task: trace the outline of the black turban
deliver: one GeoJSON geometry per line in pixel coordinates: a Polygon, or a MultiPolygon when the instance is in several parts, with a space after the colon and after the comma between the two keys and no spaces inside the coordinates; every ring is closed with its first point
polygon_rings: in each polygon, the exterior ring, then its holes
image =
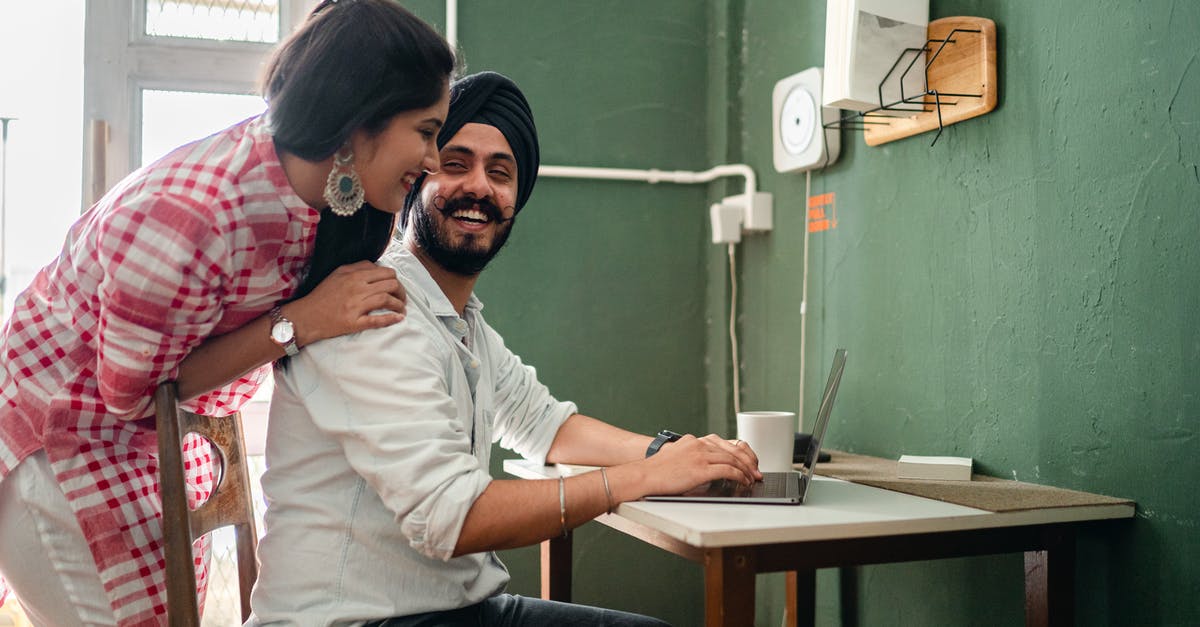
{"type": "MultiPolygon", "coordinates": [[[[515,209],[518,213],[529,198],[537,178],[540,156],[536,129],[530,108],[521,91],[512,80],[496,72],[486,71],[463,77],[450,85],[450,102],[448,115],[437,137],[437,144],[440,150],[468,123],[480,123],[496,127],[507,140],[517,163],[517,191],[515,209]]],[[[418,193],[422,179],[409,194],[406,204],[406,211],[418,193]]]]}

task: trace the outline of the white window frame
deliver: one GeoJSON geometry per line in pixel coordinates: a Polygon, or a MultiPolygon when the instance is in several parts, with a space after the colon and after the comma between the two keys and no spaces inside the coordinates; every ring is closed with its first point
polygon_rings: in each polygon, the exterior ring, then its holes
{"type": "MultiPolygon", "coordinates": [[[[88,0],[85,19],[83,200],[85,209],[92,204],[112,185],[129,173],[140,160],[141,94],[143,90],[163,90],[239,94],[254,94],[262,67],[276,44],[238,41],[221,41],[145,35],[145,0],[88,0]]],[[[306,16],[318,0],[279,0],[281,30],[279,40],[284,39],[306,16]]]]}

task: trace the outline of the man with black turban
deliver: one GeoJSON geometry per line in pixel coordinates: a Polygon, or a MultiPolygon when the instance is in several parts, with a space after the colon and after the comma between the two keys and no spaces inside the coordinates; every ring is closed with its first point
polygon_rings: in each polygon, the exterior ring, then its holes
{"type": "MultiPolygon", "coordinates": [[[[472,190],[452,201],[435,192],[427,201],[422,193],[426,176],[417,181],[408,196],[401,222],[406,228],[410,214],[416,212],[414,240],[428,256],[451,272],[465,276],[477,276],[505,243],[517,214],[528,200],[536,181],[540,160],[537,133],[529,106],[522,93],[509,78],[494,72],[481,72],[456,81],[451,88],[451,109],[437,139],[439,149],[447,154],[447,144],[465,128],[469,132],[476,127],[489,127],[492,134],[498,133],[507,144],[506,158],[497,162],[496,170],[508,170],[515,188],[512,193],[503,197],[504,206],[495,205],[490,196],[476,197],[472,190]],[[443,216],[457,220],[462,224],[494,224],[498,227],[491,238],[477,237],[474,230],[469,230],[456,244],[446,228],[438,229],[429,210],[430,206],[443,216]],[[468,208],[480,211],[484,216],[467,217],[468,208]]],[[[459,173],[461,159],[453,159],[443,168],[448,176],[459,173]]],[[[448,153],[462,157],[461,146],[452,146],[448,153]]],[[[499,173],[489,171],[488,178],[495,178],[499,173]]]]}
{"type": "Polygon", "coordinates": [[[507,237],[536,180],[539,156],[536,131],[526,98],[511,80],[489,71],[452,84],[450,112],[437,140],[441,167],[416,184],[406,203],[403,238],[379,263],[395,269],[408,294],[408,317],[399,324],[311,344],[277,373],[266,452],[271,466],[262,483],[268,502],[265,536],[259,546],[260,577],[253,596],[254,624],[483,625],[663,625],[659,620],[634,614],[504,594],[509,574],[493,551],[538,543],[559,535],[625,502],[648,495],[679,493],[720,478],[748,483],[760,477],[755,456],[744,443],[711,436],[638,435],[580,414],[573,403],[557,401],[485,321],[473,288],[480,272],[507,237]],[[491,445],[495,441],[529,459],[600,466],[605,469],[549,481],[493,480],[489,473],[491,445]]]}

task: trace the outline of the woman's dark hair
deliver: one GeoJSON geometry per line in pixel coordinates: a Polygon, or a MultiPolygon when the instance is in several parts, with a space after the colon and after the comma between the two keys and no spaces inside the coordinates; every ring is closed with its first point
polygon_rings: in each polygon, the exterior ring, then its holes
{"type": "Polygon", "coordinates": [[[342,0],[319,4],[303,25],[277,48],[264,73],[261,88],[266,101],[268,125],[277,147],[309,161],[320,162],[334,154],[357,128],[373,135],[382,131],[390,119],[401,112],[432,106],[442,97],[454,67],[454,54],[443,37],[393,0],[342,0]]]}
{"type": "MultiPolygon", "coordinates": [[[[394,116],[406,111],[432,106],[443,96],[454,68],[454,54],[444,38],[394,0],[327,0],[316,7],[303,25],[277,48],[267,66],[260,86],[267,105],[267,123],[277,148],[316,163],[331,157],[358,128],[373,136],[383,131],[394,116]]],[[[305,277],[293,298],[307,295],[338,266],[363,260],[377,261],[389,241],[394,216],[366,204],[350,217],[340,217],[323,208],[317,231],[314,253],[305,277]]]]}
{"type": "Polygon", "coordinates": [[[291,300],[305,296],[340,266],[365,260],[374,262],[382,255],[391,238],[395,216],[365,203],[355,214],[347,217],[337,216],[327,206],[322,210],[315,237],[314,251],[305,275],[291,300]]]}

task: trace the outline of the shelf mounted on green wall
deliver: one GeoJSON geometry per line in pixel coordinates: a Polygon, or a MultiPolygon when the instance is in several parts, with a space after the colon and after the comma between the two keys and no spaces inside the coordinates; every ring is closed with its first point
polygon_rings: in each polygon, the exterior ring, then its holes
{"type": "Polygon", "coordinates": [[[880,82],[880,90],[899,71],[899,84],[904,85],[904,78],[914,67],[922,52],[929,56],[924,66],[925,91],[888,103],[881,102],[879,107],[847,116],[825,125],[827,129],[846,129],[863,131],[866,144],[875,146],[936,129],[937,133],[931,143],[935,144],[946,126],[991,112],[997,104],[996,29],[993,20],[977,17],[947,17],[929,23],[928,40],[924,48],[910,48],[901,54],[880,82]]]}

